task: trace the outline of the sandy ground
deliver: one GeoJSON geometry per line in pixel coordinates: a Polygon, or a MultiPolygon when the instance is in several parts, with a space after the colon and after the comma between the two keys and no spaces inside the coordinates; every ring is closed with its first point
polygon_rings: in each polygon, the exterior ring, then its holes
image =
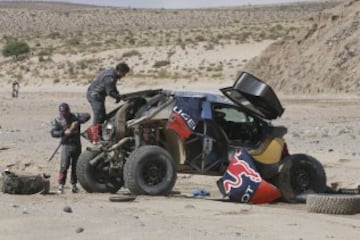
{"type": "MultiPolygon", "coordinates": [[[[340,216],[308,213],[304,204],[290,204],[280,203],[260,205],[250,205],[216,201],[222,199],[215,183],[218,177],[191,175],[179,175],[174,189],[182,194],[166,197],[139,196],[134,202],[122,203],[111,202],[107,199],[111,194],[88,194],[83,190],[78,194],[72,194],[67,185],[65,195],[29,195],[23,196],[0,194],[0,227],[1,239],[40,239],[60,238],[66,239],[148,239],[241,239],[357,239],[360,233],[360,214],[340,216]],[[209,191],[211,196],[208,200],[189,197],[195,188],[203,188],[209,191]],[[70,206],[74,212],[68,213],[63,211],[63,206],[70,206]],[[83,232],[77,233],[78,228],[83,228],[83,232]]],[[[360,154],[358,147],[360,135],[360,111],[358,98],[292,97],[280,96],[286,111],[281,119],[274,121],[275,124],[288,126],[289,131],[286,137],[291,153],[300,152],[310,154],[324,163],[329,183],[338,182],[341,187],[355,187],[359,184],[360,154]]],[[[46,92],[20,91],[19,99],[12,99],[9,92],[3,90],[0,94],[0,149],[9,149],[0,151],[0,168],[4,169],[8,164],[15,164],[11,170],[39,173],[44,172],[51,174],[51,190],[54,194],[56,188],[56,177],[59,166],[59,154],[50,162],[46,161],[57,145],[57,140],[51,138],[49,132],[50,127],[49,122],[56,116],[58,104],[63,101],[70,102],[73,112],[91,111],[85,99],[85,90],[76,92],[74,88],[72,92],[46,92]]],[[[108,107],[115,105],[108,100],[108,107]]],[[[127,193],[126,189],[120,191],[127,193]]]]}
{"type": "MultiPolygon", "coordinates": [[[[79,194],[72,194],[68,184],[63,195],[54,194],[57,186],[56,179],[59,168],[60,153],[49,163],[48,159],[58,144],[58,140],[50,138],[50,123],[58,113],[57,108],[61,102],[69,102],[73,112],[91,112],[85,97],[85,93],[90,76],[99,67],[112,66],[125,53],[133,48],[72,54],[53,53],[52,61],[39,63],[37,54],[22,63],[1,59],[0,80],[0,171],[8,167],[15,172],[44,173],[51,174],[51,195],[38,194],[21,196],[0,193],[0,239],[14,240],[51,239],[154,239],[158,240],[179,239],[250,239],[283,240],[360,239],[360,215],[331,215],[308,213],[304,204],[279,203],[258,205],[223,202],[215,183],[219,177],[179,174],[174,191],[180,193],[165,197],[138,196],[134,202],[109,202],[109,194],[88,194],[82,188],[79,194]],[[78,78],[68,79],[69,67],[76,67],[77,61],[100,59],[103,66],[98,66],[98,62],[78,74],[78,78]],[[18,75],[23,75],[19,99],[11,98],[11,80],[18,75]],[[191,198],[193,190],[202,188],[210,191],[210,197],[206,199],[191,198]],[[72,213],[63,212],[64,206],[71,206],[72,213]],[[53,84],[58,76],[62,84],[53,84]]],[[[311,95],[291,96],[279,95],[286,110],[281,119],[274,121],[274,125],[285,125],[288,129],[286,139],[291,153],[306,153],[318,159],[325,167],[328,184],[335,183],[344,188],[353,188],[359,186],[360,154],[359,146],[360,134],[360,95],[311,95]]],[[[125,58],[136,74],[145,73],[149,76],[154,62],[170,58],[172,63],[164,68],[171,73],[190,74],[192,78],[180,79],[128,77],[119,86],[122,92],[151,88],[169,88],[213,91],[231,85],[236,74],[252,58],[259,55],[272,41],[243,44],[228,43],[223,46],[217,45],[211,50],[205,48],[202,43],[183,49],[166,46],[135,48],[142,55],[125,58]],[[221,61],[221,71],[207,71],[208,67],[216,68],[221,61]],[[212,77],[216,73],[222,73],[221,77],[212,77]],[[201,75],[194,73],[202,67],[201,75]]],[[[3,13],[4,22],[24,26],[17,21],[10,21],[16,15],[3,13]]],[[[16,17],[34,27],[42,27],[43,24],[34,24],[22,13],[16,17]]],[[[44,20],[49,16],[44,12],[35,12],[30,19],[44,20]]],[[[77,25],[73,19],[84,20],[71,13],[67,21],[77,25]]],[[[8,24],[1,24],[3,28],[19,31],[8,24]]],[[[71,32],[72,27],[54,19],[71,32]]],[[[107,106],[109,110],[115,106],[114,102],[109,100],[107,106]]],[[[207,24],[219,20],[209,15],[212,21],[203,21],[207,24]]],[[[248,14],[239,13],[243,18],[248,19],[248,14]]],[[[254,14],[256,20],[267,21],[254,14]]],[[[133,18],[129,18],[131,24],[137,24],[133,18]]],[[[121,193],[127,193],[127,189],[120,189],[121,193]]],[[[105,9],[106,16],[113,16],[105,9]]],[[[48,28],[48,21],[42,21],[48,28]]],[[[83,146],[89,145],[84,139],[83,146]]],[[[199,31],[200,36],[207,34],[199,31]]],[[[180,16],[171,12],[171,16],[180,16]]]]}
{"type": "MultiPolygon", "coordinates": [[[[215,183],[219,177],[179,174],[174,190],[181,193],[167,197],[139,196],[134,202],[118,203],[109,201],[110,194],[88,194],[83,190],[78,194],[72,194],[67,184],[64,195],[54,195],[57,186],[56,179],[59,167],[60,153],[49,163],[48,159],[59,143],[49,135],[50,123],[57,114],[57,107],[62,102],[68,102],[73,112],[91,112],[90,107],[85,98],[86,85],[53,85],[49,83],[21,86],[19,98],[15,99],[11,98],[11,85],[3,82],[0,89],[0,171],[10,165],[11,170],[19,172],[51,174],[51,195],[39,195],[41,194],[21,196],[0,193],[0,239],[49,239],[53,238],[68,239],[196,239],[278,239],[357,239],[360,233],[360,214],[339,216],[308,213],[304,204],[291,204],[281,203],[258,205],[249,205],[223,202],[215,183]],[[208,199],[200,199],[192,198],[192,191],[199,188],[207,189],[211,195],[208,199]],[[72,207],[72,213],[67,213],[62,210],[66,206],[72,207]],[[81,227],[83,232],[77,233],[81,227]]],[[[360,155],[359,145],[360,133],[360,113],[358,96],[285,96],[279,95],[286,110],[282,117],[274,122],[275,125],[284,125],[289,129],[286,138],[291,153],[305,153],[313,156],[321,161],[325,168],[329,184],[336,182],[341,187],[355,187],[359,185],[360,155]]],[[[147,88],[184,89],[214,91],[232,85],[233,81],[229,77],[224,80],[199,81],[187,80],[126,79],[118,86],[122,93],[147,88]]],[[[257,45],[244,45],[242,58],[248,59],[259,54],[265,45],[270,44],[265,42],[257,45]]],[[[233,45],[223,49],[221,59],[234,58],[232,51],[233,45]]],[[[109,110],[116,105],[109,99],[106,103],[109,110]]],[[[83,139],[83,147],[89,144],[83,139]]],[[[217,56],[209,54],[209,59],[217,56]]],[[[187,62],[183,58],[178,62],[187,62]]],[[[197,61],[194,56],[191,61],[197,61]]],[[[126,193],[126,188],[120,191],[126,193]]]]}

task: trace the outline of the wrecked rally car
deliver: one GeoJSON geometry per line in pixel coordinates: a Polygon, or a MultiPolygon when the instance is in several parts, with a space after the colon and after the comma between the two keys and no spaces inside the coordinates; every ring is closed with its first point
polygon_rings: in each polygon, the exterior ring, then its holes
{"type": "MultiPolygon", "coordinates": [[[[80,184],[87,192],[116,192],[124,185],[132,194],[167,195],[175,185],[177,173],[192,173],[221,176],[225,173],[231,159],[239,149],[245,149],[250,154],[259,173],[263,179],[280,189],[282,199],[289,202],[295,202],[297,198],[305,193],[320,193],[326,191],[326,177],[324,169],[319,161],[307,154],[290,154],[284,138],[288,130],[283,126],[273,126],[270,121],[282,116],[284,109],[271,87],[247,72],[242,72],[233,86],[221,89],[222,94],[184,91],[172,91],[160,89],[135,92],[124,95],[127,99],[107,115],[107,122],[103,125],[101,145],[89,148],[80,155],[77,166],[77,173],[80,184]]],[[[86,132],[82,135],[86,138],[86,132]]]]}

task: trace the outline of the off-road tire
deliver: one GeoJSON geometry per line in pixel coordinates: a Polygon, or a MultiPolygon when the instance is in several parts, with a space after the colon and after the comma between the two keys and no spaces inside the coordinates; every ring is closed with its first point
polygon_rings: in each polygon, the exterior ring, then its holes
{"type": "Polygon", "coordinates": [[[333,214],[355,214],[360,213],[360,194],[355,195],[345,194],[309,194],[306,199],[306,205],[307,211],[316,213],[333,214]]]}
{"type": "Polygon", "coordinates": [[[102,179],[97,179],[95,171],[97,170],[92,166],[88,163],[94,158],[102,152],[98,151],[92,151],[86,150],[79,156],[76,169],[77,173],[78,180],[80,184],[86,191],[90,193],[95,192],[109,192],[114,193],[118,191],[123,185],[123,180],[118,178],[107,176],[106,180],[102,179]]]}
{"type": "Polygon", "coordinates": [[[322,165],[319,161],[312,157],[304,154],[293,154],[295,155],[290,155],[284,158],[280,164],[279,169],[279,175],[275,178],[274,185],[278,187],[281,192],[283,200],[287,202],[293,202],[291,203],[301,202],[305,202],[304,194],[313,193],[323,193],[327,190],[326,183],[326,176],[325,171],[322,165]]]}
{"type": "Polygon", "coordinates": [[[169,153],[161,147],[153,145],[141,147],[132,152],[124,167],[124,174],[125,186],[129,189],[132,194],[139,195],[167,195],[171,191],[175,184],[177,176],[176,167],[175,162],[169,153]]]}

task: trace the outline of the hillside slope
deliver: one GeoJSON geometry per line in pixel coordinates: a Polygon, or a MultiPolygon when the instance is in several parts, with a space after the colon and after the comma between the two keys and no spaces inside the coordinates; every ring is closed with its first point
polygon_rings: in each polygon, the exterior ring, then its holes
{"type": "Polygon", "coordinates": [[[245,69],[264,79],[268,82],[278,91],[289,94],[296,93],[300,94],[313,93],[358,93],[360,89],[360,70],[359,66],[360,60],[360,0],[353,0],[339,5],[335,8],[324,11],[321,14],[315,15],[309,19],[309,28],[285,39],[276,42],[269,46],[259,57],[255,58],[246,65],[245,69]]]}

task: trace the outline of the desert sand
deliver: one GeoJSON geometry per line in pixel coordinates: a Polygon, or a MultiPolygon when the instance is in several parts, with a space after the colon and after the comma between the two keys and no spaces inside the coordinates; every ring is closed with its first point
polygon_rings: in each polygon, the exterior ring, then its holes
{"type": "MultiPolygon", "coordinates": [[[[174,190],[181,194],[165,197],[138,196],[135,201],[127,203],[110,202],[108,198],[111,194],[89,194],[83,190],[77,194],[72,194],[68,185],[64,195],[29,195],[23,196],[0,194],[1,203],[0,208],[1,221],[0,230],[3,239],[36,239],[40,238],[83,239],[165,239],[216,239],[222,237],[232,239],[356,239],[360,231],[360,214],[339,216],[308,213],[304,204],[291,204],[281,203],[258,205],[250,205],[216,201],[222,199],[215,183],[219,177],[179,174],[174,190]],[[207,189],[211,195],[208,199],[200,199],[192,198],[192,191],[199,188],[207,189]],[[70,206],[74,212],[66,213],[62,210],[64,206],[70,206]],[[76,233],[77,228],[83,228],[84,232],[76,233]]],[[[291,153],[306,153],[315,157],[324,165],[329,183],[338,182],[340,187],[355,187],[359,184],[360,152],[358,148],[360,129],[358,122],[360,118],[359,99],[355,98],[295,97],[282,96],[281,100],[286,110],[282,118],[273,123],[287,126],[289,131],[286,137],[291,153]]],[[[63,101],[69,102],[73,111],[91,111],[84,95],[85,87],[66,92],[66,87],[54,89],[50,92],[21,89],[19,99],[12,99],[9,91],[2,91],[0,95],[1,101],[1,127],[0,131],[1,147],[9,149],[0,151],[1,169],[13,164],[10,169],[19,172],[39,173],[44,172],[51,174],[51,193],[56,191],[56,178],[59,167],[59,154],[50,162],[46,161],[59,142],[49,136],[49,122],[56,116],[58,104],[63,101]]],[[[114,104],[108,100],[107,104],[110,109],[114,104]]],[[[119,192],[128,193],[125,188],[119,192]]],[[[88,144],[83,140],[84,147],[88,144]]]]}
{"type": "MultiPolygon", "coordinates": [[[[179,173],[173,194],[165,197],[139,196],[133,202],[109,202],[109,194],[86,193],[82,188],[78,194],[71,193],[68,182],[63,195],[55,195],[60,157],[59,152],[51,162],[47,161],[59,142],[50,136],[50,123],[57,114],[57,107],[62,102],[68,102],[73,112],[92,112],[84,96],[90,79],[97,73],[98,68],[111,66],[125,54],[135,50],[139,53],[125,58],[134,71],[117,85],[122,93],[151,88],[201,90],[219,92],[218,89],[232,84],[238,72],[244,69],[247,62],[261,55],[276,39],[264,39],[260,41],[237,42],[233,39],[209,48],[208,41],[187,45],[184,50],[181,45],[157,46],[129,46],[92,52],[61,53],[66,47],[58,45],[51,57],[51,61],[39,62],[38,52],[21,62],[1,58],[0,87],[0,170],[7,168],[16,172],[51,174],[51,193],[47,195],[13,195],[0,193],[0,239],[16,240],[27,239],[180,239],[266,239],[270,240],[331,239],[358,239],[360,234],[360,214],[350,215],[332,215],[308,213],[305,204],[276,203],[257,205],[233,203],[224,201],[215,183],[219,177],[179,173]],[[11,98],[11,80],[21,74],[19,98],[11,98]],[[171,64],[153,73],[153,62],[170,58],[171,64]],[[211,195],[206,198],[194,198],[191,193],[198,188],[206,189],[211,195]],[[86,59],[88,64],[85,69],[80,69],[80,61],[86,59]],[[63,212],[65,206],[71,207],[72,213],[63,212]],[[69,74],[71,67],[75,68],[75,73],[69,74]],[[102,60],[94,63],[94,59],[102,60]]],[[[356,92],[312,93],[300,91],[289,94],[287,88],[279,89],[278,95],[286,110],[281,118],[273,121],[273,125],[285,125],[289,130],[285,137],[290,153],[306,153],[316,158],[324,165],[328,184],[337,183],[339,187],[354,188],[359,185],[360,159],[359,141],[360,137],[360,97],[356,92]]],[[[109,98],[106,103],[108,111],[117,105],[109,98]]],[[[32,14],[45,14],[41,8],[32,14]]],[[[120,193],[128,194],[127,189],[120,189],[120,193]]],[[[83,138],[83,148],[89,145],[83,138]]],[[[22,11],[13,7],[11,11],[22,11]]],[[[83,130],[91,123],[86,123],[83,130]]]]}

